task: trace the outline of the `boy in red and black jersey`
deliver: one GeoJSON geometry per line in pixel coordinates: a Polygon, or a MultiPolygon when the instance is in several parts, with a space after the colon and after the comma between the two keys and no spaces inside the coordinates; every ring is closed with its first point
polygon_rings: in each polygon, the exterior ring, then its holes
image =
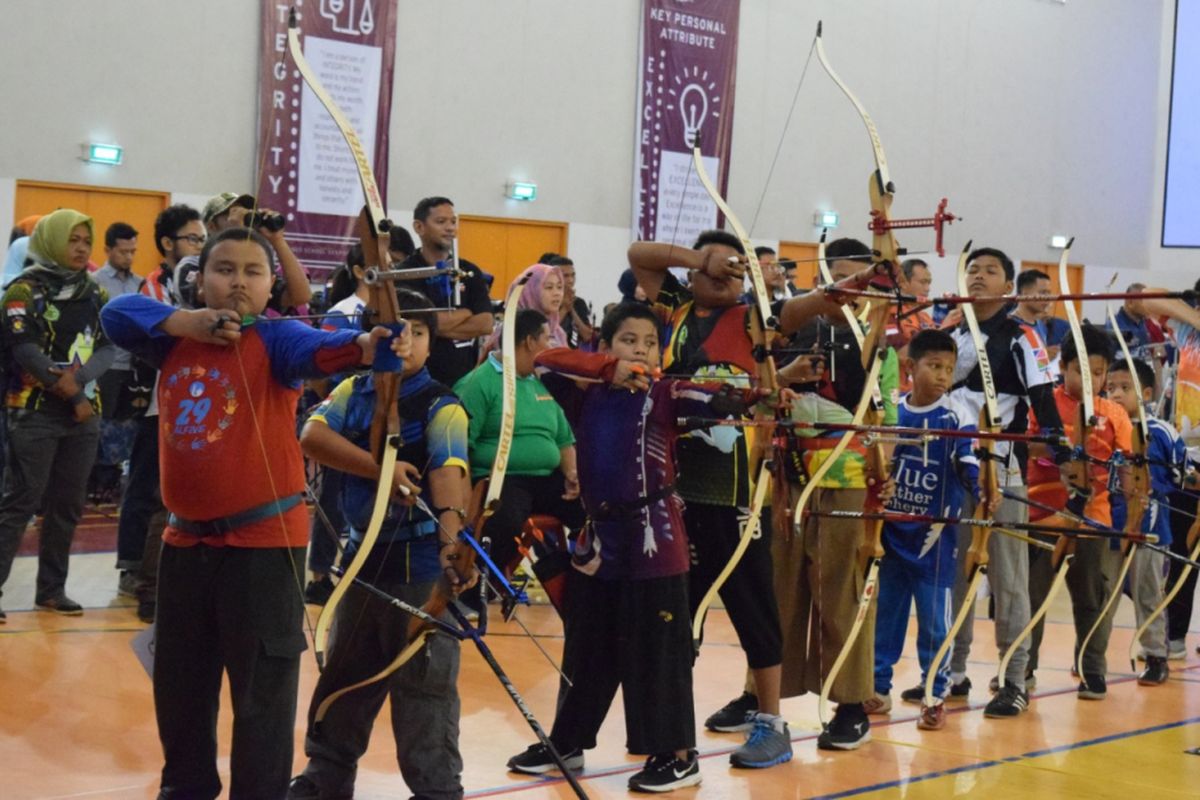
{"type": "MultiPolygon", "coordinates": [[[[637,242],[630,247],[629,260],[636,279],[664,326],[663,367],[670,375],[699,381],[742,380],[758,371],[752,338],[751,306],[739,303],[747,261],[742,241],[728,233],[714,229],[701,234],[690,251],[665,243],[637,242]],[[691,288],[685,287],[668,271],[671,266],[690,270],[691,288]]],[[[766,767],[789,760],[792,754],[787,726],[779,712],[782,642],[778,607],[774,596],[769,512],[763,512],[762,536],[751,541],[745,554],[719,592],[746,654],[756,692],[739,698],[731,725],[708,725],[719,730],[752,730],[747,743],[730,755],[733,765],[745,767],[766,767]]],[[[679,477],[676,489],[685,502],[684,520],[692,547],[689,596],[693,611],[737,548],[746,507],[751,506],[750,457],[753,436],[736,427],[724,426],[680,436],[676,448],[679,477]]],[[[786,300],[780,311],[780,331],[785,337],[819,314],[841,311],[824,289],[786,300]]],[[[854,278],[864,285],[876,273],[868,268],[854,278]]]]}

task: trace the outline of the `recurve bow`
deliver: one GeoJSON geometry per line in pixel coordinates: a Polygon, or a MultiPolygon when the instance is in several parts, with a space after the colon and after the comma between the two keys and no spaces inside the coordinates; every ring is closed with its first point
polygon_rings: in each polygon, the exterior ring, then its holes
{"type": "MultiPolygon", "coordinates": [[[[751,313],[751,331],[754,347],[753,354],[758,374],[758,388],[767,395],[758,404],[755,414],[756,418],[766,417],[765,402],[775,407],[778,401],[778,385],[775,363],[770,351],[778,329],[778,321],[770,310],[770,297],[749,235],[707,173],[703,163],[700,138],[698,132],[692,142],[693,166],[702,184],[741,243],[746,256],[754,297],[751,313]]],[[[752,486],[750,506],[735,550],[701,600],[693,617],[693,643],[698,653],[707,610],[744,555],[751,541],[761,536],[761,517],[772,483],[773,460],[769,449],[772,437],[768,435],[767,444],[755,445],[759,458],[755,481],[752,486]]]]}
{"type": "MultiPolygon", "coordinates": [[[[1075,536],[1061,535],[1051,556],[1051,564],[1056,570],[1043,604],[1031,616],[1030,620],[1002,656],[998,669],[998,684],[1001,689],[1006,685],[1006,669],[1016,651],[1046,614],[1054,599],[1065,584],[1067,572],[1074,557],[1077,540],[1075,536]]],[[[1073,303],[1066,302],[1065,307],[1072,336],[1075,343],[1082,384],[1079,406],[1079,418],[1076,425],[1077,445],[1085,454],[1090,428],[1095,419],[1093,389],[1089,359],[1078,315],[1073,303]]],[[[1081,457],[1073,470],[1078,478],[1067,487],[1072,492],[1066,508],[1079,516],[1083,516],[1089,491],[1089,469],[1086,459],[1081,457]]],[[[1061,253],[1059,267],[1060,286],[1068,285],[1067,261],[1073,241],[1073,237],[1061,253]]]]}
{"type": "MultiPolygon", "coordinates": [[[[989,541],[993,527],[972,527],[972,538],[967,552],[964,566],[968,580],[968,586],[961,605],[952,625],[932,661],[926,677],[924,702],[928,706],[935,705],[934,684],[941,664],[953,645],[955,637],[973,611],[975,598],[987,574],[989,541]]],[[[979,429],[989,434],[999,434],[999,410],[996,391],[985,341],[973,305],[967,303],[962,309],[976,352],[984,398],[980,414],[979,429]]],[[[988,437],[979,439],[980,451],[979,479],[982,499],[986,510],[984,517],[992,518],[998,498],[998,482],[994,449],[995,438],[988,437]]],[[[967,268],[972,242],[968,241],[961,252],[957,268],[957,282],[960,293],[967,294],[967,268]]]]}

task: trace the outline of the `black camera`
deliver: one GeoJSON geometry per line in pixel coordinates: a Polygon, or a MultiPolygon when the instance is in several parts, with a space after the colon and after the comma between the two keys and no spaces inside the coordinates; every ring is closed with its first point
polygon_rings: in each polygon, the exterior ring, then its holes
{"type": "Polygon", "coordinates": [[[264,228],[272,232],[282,231],[287,223],[283,215],[263,210],[258,210],[245,218],[245,225],[253,229],[264,228]]]}

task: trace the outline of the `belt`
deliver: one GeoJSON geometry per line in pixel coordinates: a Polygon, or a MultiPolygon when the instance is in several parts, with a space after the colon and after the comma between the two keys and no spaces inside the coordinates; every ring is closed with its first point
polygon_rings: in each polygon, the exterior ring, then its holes
{"type": "Polygon", "coordinates": [[[656,503],[674,493],[675,488],[674,484],[668,484],[647,496],[628,502],[602,502],[596,510],[589,515],[593,521],[608,521],[620,519],[629,519],[635,517],[638,511],[656,503]]]}
{"type": "Polygon", "coordinates": [[[168,525],[184,533],[201,538],[223,536],[234,530],[263,520],[290,510],[301,502],[303,495],[298,493],[293,495],[266,503],[229,516],[208,520],[199,521],[183,519],[172,513],[168,518],[168,525]]]}

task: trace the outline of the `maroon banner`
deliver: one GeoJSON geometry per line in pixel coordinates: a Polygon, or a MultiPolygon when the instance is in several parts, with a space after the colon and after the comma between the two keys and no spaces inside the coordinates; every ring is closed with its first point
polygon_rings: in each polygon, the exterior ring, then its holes
{"type": "MultiPolygon", "coordinates": [[[[354,157],[331,117],[311,89],[304,84],[287,53],[288,4],[272,0],[262,0],[262,53],[259,107],[258,204],[287,216],[286,239],[315,282],[324,280],[329,271],[343,263],[347,249],[357,241],[353,228],[364,201],[354,157]]],[[[396,2],[388,0],[313,0],[297,3],[303,53],[319,80],[350,121],[373,162],[374,173],[381,192],[386,196],[389,128],[394,67],[396,2]]]]}
{"type": "Polygon", "coordinates": [[[640,54],[637,162],[635,167],[633,227],[638,239],[691,244],[699,232],[717,226],[719,212],[692,168],[692,143],[699,134],[706,171],[715,178],[721,194],[726,192],[732,136],[740,0],[644,0],[640,54]]]}

